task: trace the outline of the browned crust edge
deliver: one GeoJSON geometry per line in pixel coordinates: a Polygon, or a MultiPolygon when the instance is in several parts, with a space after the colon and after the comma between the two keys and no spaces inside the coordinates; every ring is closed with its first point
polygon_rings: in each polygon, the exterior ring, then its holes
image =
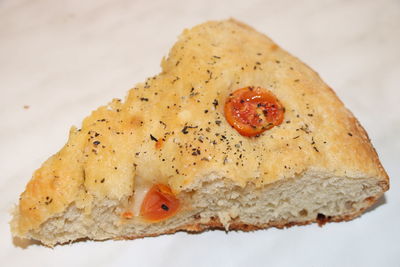
{"type": "Polygon", "coordinates": [[[369,143],[371,150],[371,155],[373,158],[380,171],[380,172],[384,179],[383,181],[379,182],[379,186],[383,189],[384,193],[390,189],[390,182],[389,177],[382,164],[380,161],[379,156],[367,132],[355,116],[348,110],[352,115],[353,122],[355,126],[359,132],[360,135],[363,136],[365,141],[369,143]]]}
{"type": "MultiPolygon", "coordinates": [[[[327,84],[326,87],[331,93],[342,105],[346,110],[348,114],[347,116],[349,119],[352,126],[357,132],[358,134],[366,143],[364,146],[369,146],[370,154],[378,168],[380,172],[382,180],[379,184],[384,191],[388,191],[390,187],[389,177],[382,164],[380,161],[379,156],[366,130],[365,129],[351,111],[345,106],[344,102],[340,99],[335,91],[330,87],[327,84]]],[[[319,74],[309,67],[307,64],[303,63],[304,65],[312,71],[322,80],[319,74]]]]}
{"type": "MultiPolygon", "coordinates": [[[[318,72],[317,72],[307,64],[295,56],[285,50],[281,48],[283,50],[294,58],[296,59],[308,69],[315,74],[318,79],[322,81],[325,87],[338,102],[346,109],[347,113],[347,118],[348,118],[352,128],[354,128],[357,132],[358,136],[360,136],[365,142],[364,146],[369,148],[369,155],[374,161],[379,170],[380,174],[380,178],[382,178],[382,180],[379,184],[381,188],[382,188],[384,192],[390,190],[390,179],[379,158],[379,156],[367,132],[356,117],[354,115],[347,107],[337,94],[335,90],[334,90],[328,85],[324,81],[318,72]]],[[[264,35],[268,38],[270,37],[264,35]]],[[[242,22],[238,22],[239,24],[242,22]]]]}

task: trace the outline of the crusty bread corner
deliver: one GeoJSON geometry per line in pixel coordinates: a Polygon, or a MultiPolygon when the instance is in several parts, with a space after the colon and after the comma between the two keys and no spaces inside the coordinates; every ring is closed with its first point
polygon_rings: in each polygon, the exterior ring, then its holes
{"type": "Polygon", "coordinates": [[[267,37],[244,24],[231,19],[224,21],[211,21],[184,31],[162,64],[162,72],[131,89],[124,101],[116,99],[109,104],[99,108],[84,120],[80,129],[72,128],[66,145],[56,154],[48,159],[34,174],[21,196],[11,224],[13,235],[38,240],[50,246],[83,238],[99,240],[151,236],[183,230],[196,231],[212,228],[251,230],[273,226],[278,227],[319,222],[349,220],[359,215],[376,201],[389,187],[389,180],[365,131],[334,93],[314,71],[282,49],[267,37]],[[223,106],[231,91],[248,86],[258,86],[269,89],[286,108],[284,123],[254,138],[241,137],[224,119],[223,106]],[[138,216],[129,219],[121,218],[120,213],[140,203],[138,196],[141,189],[156,183],[168,184],[182,203],[177,215],[158,223],[146,223],[138,216]]]}

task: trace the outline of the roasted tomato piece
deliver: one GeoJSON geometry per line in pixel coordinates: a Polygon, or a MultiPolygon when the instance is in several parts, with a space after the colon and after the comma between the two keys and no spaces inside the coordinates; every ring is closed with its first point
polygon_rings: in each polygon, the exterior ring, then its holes
{"type": "Polygon", "coordinates": [[[285,109],[276,97],[269,90],[259,87],[246,87],[237,90],[230,94],[225,104],[224,110],[226,119],[230,125],[236,129],[241,135],[251,137],[256,136],[269,129],[282,123],[285,109]]]}
{"type": "Polygon", "coordinates": [[[176,214],[178,210],[180,205],[179,201],[168,186],[161,184],[156,184],[149,190],[144,199],[141,206],[140,214],[145,220],[155,222],[163,220],[168,218],[176,214]]]}
{"type": "Polygon", "coordinates": [[[131,219],[133,217],[133,213],[130,211],[125,211],[127,212],[123,212],[121,215],[122,218],[127,219],[131,219]]]}

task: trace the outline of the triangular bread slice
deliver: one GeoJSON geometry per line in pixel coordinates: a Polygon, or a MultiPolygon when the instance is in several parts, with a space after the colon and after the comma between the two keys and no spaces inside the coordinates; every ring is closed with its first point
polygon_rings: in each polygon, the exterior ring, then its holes
{"type": "MultiPolygon", "coordinates": [[[[196,232],[212,228],[244,230],[307,224],[313,222],[340,221],[353,219],[374,203],[389,187],[389,180],[366,133],[354,116],[314,71],[282,49],[267,37],[245,24],[232,20],[208,22],[184,31],[162,64],[162,72],[130,90],[125,100],[113,100],[110,104],[100,107],[84,120],[80,129],[71,127],[68,143],[38,169],[22,194],[11,224],[14,236],[36,239],[49,246],[84,238],[97,240],[145,237],[184,230],[196,232]],[[225,103],[236,89],[253,87],[266,89],[277,98],[284,108],[284,119],[280,124],[252,137],[243,136],[226,121],[224,110],[225,103]],[[171,216],[158,220],[149,220],[143,217],[143,202],[153,185],[163,185],[167,194],[178,201],[171,216]]],[[[163,210],[168,211],[170,207],[162,206],[163,210]]]]}

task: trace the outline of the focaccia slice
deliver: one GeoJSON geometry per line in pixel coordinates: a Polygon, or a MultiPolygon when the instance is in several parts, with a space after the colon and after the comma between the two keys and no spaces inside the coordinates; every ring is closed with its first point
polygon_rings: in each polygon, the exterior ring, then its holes
{"type": "Polygon", "coordinates": [[[319,222],[349,220],[359,215],[376,201],[389,188],[389,180],[366,133],[354,116],[314,71],[282,49],[267,37],[244,24],[231,19],[204,23],[189,30],[185,30],[162,63],[162,72],[131,89],[124,101],[115,99],[107,105],[100,107],[84,120],[80,128],[71,127],[67,144],[38,169],[22,194],[11,224],[13,234],[20,237],[36,239],[50,246],[83,238],[99,240],[153,236],[183,230],[196,232],[211,228],[250,230],[273,226],[278,227],[319,222]]]}

